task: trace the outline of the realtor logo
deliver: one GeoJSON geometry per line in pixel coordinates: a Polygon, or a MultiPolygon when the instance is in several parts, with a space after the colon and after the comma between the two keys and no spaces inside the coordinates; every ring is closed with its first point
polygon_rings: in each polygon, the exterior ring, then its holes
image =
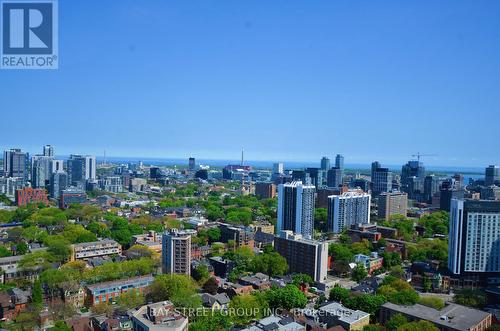
{"type": "Polygon", "coordinates": [[[34,0],[30,1],[18,0],[5,0],[1,2],[1,58],[0,67],[3,69],[58,69],[58,51],[57,0],[34,0]]]}

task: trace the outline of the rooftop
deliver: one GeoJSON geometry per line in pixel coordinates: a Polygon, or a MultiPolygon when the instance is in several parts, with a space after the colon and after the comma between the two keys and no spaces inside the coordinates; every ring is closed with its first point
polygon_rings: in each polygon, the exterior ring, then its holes
{"type": "Polygon", "coordinates": [[[328,302],[318,308],[318,310],[325,312],[329,314],[338,316],[338,320],[350,324],[354,323],[364,318],[369,317],[370,314],[363,311],[350,309],[337,302],[328,302]]]}
{"type": "Polygon", "coordinates": [[[390,303],[385,303],[382,307],[405,314],[413,316],[420,319],[426,320],[438,325],[442,325],[448,328],[453,328],[457,330],[462,330],[466,331],[474,327],[490,315],[492,315],[486,312],[452,303],[448,303],[443,309],[439,310],[433,308],[418,304],[411,306],[403,306],[390,303]]]}
{"type": "Polygon", "coordinates": [[[91,291],[110,288],[111,287],[125,285],[138,281],[144,280],[145,281],[153,282],[154,279],[155,278],[149,275],[147,276],[143,276],[135,277],[124,279],[112,281],[99,283],[91,285],[88,285],[87,288],[91,291]]]}

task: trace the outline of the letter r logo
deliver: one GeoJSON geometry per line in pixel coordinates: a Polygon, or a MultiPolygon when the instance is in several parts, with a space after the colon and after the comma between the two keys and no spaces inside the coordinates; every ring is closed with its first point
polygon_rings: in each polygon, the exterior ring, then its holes
{"type": "Polygon", "coordinates": [[[53,4],[49,2],[21,2],[7,1],[2,3],[2,26],[3,54],[52,54],[53,42],[53,4]]]}

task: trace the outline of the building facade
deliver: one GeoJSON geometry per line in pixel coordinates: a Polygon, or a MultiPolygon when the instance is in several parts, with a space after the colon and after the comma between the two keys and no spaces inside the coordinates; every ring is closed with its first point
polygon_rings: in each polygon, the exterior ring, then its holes
{"type": "Polygon", "coordinates": [[[486,277],[497,277],[500,272],[500,201],[461,199],[452,199],[450,215],[449,249],[448,268],[454,275],[476,275],[486,277]]]}
{"type": "Polygon", "coordinates": [[[162,239],[162,267],[163,273],[170,274],[183,274],[190,275],[191,257],[191,234],[184,231],[180,231],[172,230],[172,231],[164,233],[162,239]]]}
{"type": "Polygon", "coordinates": [[[122,253],[122,249],[121,245],[117,242],[111,239],[106,239],[99,241],[94,242],[80,243],[71,245],[71,255],[70,257],[71,261],[77,260],[88,259],[96,257],[115,255],[118,255],[122,253]]]}
{"type": "Polygon", "coordinates": [[[329,201],[328,208],[328,216],[327,220],[328,230],[334,233],[339,233],[346,229],[350,228],[352,225],[370,223],[370,208],[371,198],[369,194],[355,190],[342,193],[341,195],[335,195],[328,197],[329,201]]]}
{"type": "Polygon", "coordinates": [[[377,203],[378,211],[378,217],[383,219],[388,220],[393,216],[398,215],[407,216],[408,202],[408,197],[407,193],[399,192],[384,192],[379,195],[377,203]]]}
{"type": "Polygon", "coordinates": [[[276,185],[272,183],[258,182],[255,186],[255,195],[256,195],[261,198],[265,199],[274,198],[276,195],[276,185]]]}
{"type": "Polygon", "coordinates": [[[310,275],[315,282],[321,282],[326,281],[328,265],[328,244],[325,242],[321,242],[303,238],[301,234],[295,234],[291,231],[281,231],[280,236],[275,236],[274,245],[276,251],[286,259],[291,273],[304,273],[310,275]]]}
{"type": "Polygon", "coordinates": [[[278,187],[278,208],[277,231],[284,230],[290,230],[307,238],[312,238],[314,225],[315,188],[313,185],[305,185],[300,181],[295,181],[288,184],[280,184],[278,187]]]}

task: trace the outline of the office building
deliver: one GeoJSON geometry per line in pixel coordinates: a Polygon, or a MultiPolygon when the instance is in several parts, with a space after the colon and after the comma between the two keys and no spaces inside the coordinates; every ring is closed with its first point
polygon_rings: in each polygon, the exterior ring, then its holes
{"type": "Polygon", "coordinates": [[[64,171],[64,161],[62,160],[54,160],[53,158],[51,166],[51,171],[52,173],[64,171]]]}
{"type": "Polygon", "coordinates": [[[419,304],[411,305],[399,305],[387,302],[381,307],[379,315],[379,321],[384,326],[394,315],[399,314],[405,316],[409,322],[424,320],[433,324],[441,331],[484,331],[492,325],[492,316],[490,313],[449,302],[447,302],[444,308],[440,309],[433,308],[419,304]]]}
{"type": "Polygon", "coordinates": [[[187,232],[183,231],[172,230],[169,232],[164,232],[162,239],[162,267],[163,273],[170,274],[174,273],[177,274],[183,274],[190,275],[191,257],[191,234],[187,232]]]}
{"type": "Polygon", "coordinates": [[[190,172],[191,172],[195,171],[196,167],[196,162],[194,157],[190,157],[188,161],[188,168],[190,172]]]}
{"type": "Polygon", "coordinates": [[[257,182],[255,186],[255,195],[263,199],[275,198],[276,194],[276,185],[272,183],[257,182]]]}
{"type": "Polygon", "coordinates": [[[367,179],[363,178],[353,178],[351,181],[351,188],[356,189],[360,189],[364,191],[364,192],[368,192],[370,189],[370,183],[367,179]]]}
{"type": "Polygon", "coordinates": [[[409,199],[416,199],[419,195],[423,193],[423,185],[425,174],[425,168],[422,162],[413,160],[406,162],[408,163],[402,166],[401,183],[401,191],[408,193],[409,199]]]}
{"type": "Polygon", "coordinates": [[[52,157],[41,155],[36,155],[32,157],[31,176],[31,181],[32,187],[37,188],[43,188],[47,187],[50,181],[52,170],[52,161],[53,161],[52,157]]]}
{"type": "Polygon", "coordinates": [[[439,192],[439,183],[438,178],[434,175],[427,175],[424,180],[424,202],[428,203],[432,203],[432,199],[434,195],[438,192],[439,192]]]}
{"type": "Polygon", "coordinates": [[[335,160],[335,167],[341,169],[342,173],[344,170],[344,157],[342,155],[338,154],[337,153],[335,160]]]}
{"type": "Polygon", "coordinates": [[[16,191],[20,189],[24,188],[24,182],[23,178],[13,177],[0,177],[0,194],[4,194],[5,195],[9,198],[14,199],[16,195],[16,191]]]}
{"type": "Polygon", "coordinates": [[[344,186],[345,187],[330,188],[330,187],[318,189],[317,191],[316,200],[316,207],[319,208],[327,208],[328,206],[328,197],[332,195],[339,195],[343,192],[348,190],[348,188],[344,186]]]}
{"type": "Polygon", "coordinates": [[[98,180],[98,184],[101,190],[108,192],[115,193],[119,193],[123,191],[123,184],[122,177],[118,176],[108,176],[101,178],[98,180]]]}
{"type": "Polygon", "coordinates": [[[188,331],[188,318],[181,315],[170,301],[162,301],[160,302],[147,304],[131,311],[132,322],[134,331],[188,331]]]}
{"type": "Polygon", "coordinates": [[[284,172],[284,164],[282,163],[273,163],[273,174],[283,174],[284,172]]]}
{"type": "Polygon", "coordinates": [[[30,187],[25,187],[16,191],[15,201],[17,206],[24,206],[31,203],[36,203],[34,204],[42,203],[48,205],[49,202],[47,197],[47,193],[45,189],[34,189],[30,187]]]}
{"type": "Polygon", "coordinates": [[[381,168],[381,163],[378,161],[374,161],[373,163],[372,161],[371,168],[371,181],[373,182],[374,177],[374,173],[377,169],[381,168]]]}
{"type": "Polygon", "coordinates": [[[327,171],[327,186],[331,188],[337,188],[342,185],[342,171],[340,168],[334,167],[327,171]]]}
{"type": "Polygon", "coordinates": [[[379,195],[377,203],[378,217],[382,219],[389,220],[392,216],[399,215],[406,217],[407,216],[408,202],[408,197],[407,193],[399,192],[384,192],[379,195]]]}
{"type": "Polygon", "coordinates": [[[486,168],[485,173],[485,186],[497,185],[500,186],[500,167],[497,165],[491,165],[486,168]]]}
{"type": "Polygon", "coordinates": [[[29,179],[29,154],[21,151],[21,149],[12,149],[4,152],[4,156],[3,160],[4,164],[4,177],[13,177],[22,178],[24,184],[26,184],[29,179]]]}
{"type": "Polygon", "coordinates": [[[281,231],[279,236],[275,236],[274,243],[275,250],[286,259],[289,267],[289,272],[294,273],[301,273],[308,274],[316,282],[322,282],[326,280],[328,264],[328,243],[316,241],[304,238],[299,234],[295,234],[291,231],[281,231]]]}
{"type": "Polygon", "coordinates": [[[71,245],[71,254],[70,259],[71,261],[80,260],[90,259],[96,257],[109,256],[114,255],[118,255],[122,253],[122,249],[121,245],[117,242],[111,239],[107,239],[99,241],[93,242],[79,243],[71,245]]]}
{"type": "Polygon", "coordinates": [[[85,183],[88,181],[95,181],[96,177],[96,161],[95,156],[70,155],[70,157],[67,162],[67,171],[70,184],[81,188],[85,188],[85,183]]]}
{"type": "Polygon", "coordinates": [[[57,199],[61,196],[61,192],[67,188],[68,186],[68,178],[67,173],[61,171],[59,172],[52,173],[49,187],[49,191],[51,198],[57,199]]]}
{"type": "Polygon", "coordinates": [[[130,180],[129,187],[129,191],[132,192],[141,192],[146,190],[147,186],[147,180],[143,178],[131,178],[130,180]]]}
{"type": "Polygon", "coordinates": [[[392,181],[393,177],[391,173],[388,168],[383,168],[379,167],[373,170],[372,179],[372,192],[374,196],[378,196],[380,194],[384,192],[388,192],[392,190],[392,181]]]}
{"type": "Polygon", "coordinates": [[[306,168],[305,173],[306,171],[306,177],[307,175],[310,179],[310,183],[316,187],[316,188],[320,188],[323,184],[323,174],[324,172],[319,168],[306,168]]]}
{"type": "Polygon", "coordinates": [[[53,146],[49,145],[45,145],[43,148],[43,156],[49,157],[52,158],[54,157],[54,150],[53,146]]]}
{"type": "Polygon", "coordinates": [[[328,212],[328,231],[335,233],[339,233],[346,229],[350,228],[353,225],[361,223],[370,223],[370,208],[371,198],[369,194],[355,190],[345,192],[340,195],[334,195],[329,197],[328,212]]]}
{"type": "Polygon", "coordinates": [[[154,277],[149,275],[147,276],[142,276],[129,278],[125,279],[99,283],[91,285],[87,285],[85,288],[85,300],[88,306],[93,306],[102,303],[113,303],[121,294],[131,290],[142,292],[146,290],[154,281],[154,277]]]}
{"type": "Polygon", "coordinates": [[[226,224],[221,223],[219,227],[221,231],[221,242],[227,243],[231,241],[234,242],[235,247],[246,246],[253,249],[254,247],[254,233],[251,227],[237,226],[233,226],[226,224]]]}
{"type": "Polygon", "coordinates": [[[439,201],[439,206],[440,210],[448,211],[449,212],[451,208],[451,203],[452,199],[462,199],[467,198],[469,197],[466,191],[464,190],[457,190],[452,187],[450,183],[446,182],[444,182],[440,190],[439,201]]]}
{"type": "Polygon", "coordinates": [[[497,276],[500,272],[500,201],[484,200],[458,199],[452,199],[451,204],[450,219],[448,268],[452,273],[457,275],[478,274],[497,276]]]}
{"type": "Polygon", "coordinates": [[[206,169],[201,169],[196,171],[194,177],[203,180],[208,180],[208,170],[206,169]]]}
{"type": "Polygon", "coordinates": [[[85,191],[79,188],[73,187],[69,187],[61,191],[60,200],[60,207],[62,208],[66,208],[70,206],[68,205],[75,204],[82,204],[86,202],[86,195],[85,191]]]}
{"type": "Polygon", "coordinates": [[[307,174],[305,170],[293,170],[292,173],[292,181],[300,181],[305,184],[311,184],[311,182],[308,172],[307,174]]]}
{"type": "Polygon", "coordinates": [[[288,184],[280,184],[278,187],[278,200],[277,231],[284,230],[290,230],[297,234],[301,234],[306,238],[312,238],[314,225],[315,188],[313,185],[305,185],[300,181],[295,181],[288,184]]]}
{"type": "Polygon", "coordinates": [[[329,170],[330,168],[330,159],[324,156],[324,158],[323,156],[320,162],[321,168],[321,169],[325,171],[329,170]]]}

